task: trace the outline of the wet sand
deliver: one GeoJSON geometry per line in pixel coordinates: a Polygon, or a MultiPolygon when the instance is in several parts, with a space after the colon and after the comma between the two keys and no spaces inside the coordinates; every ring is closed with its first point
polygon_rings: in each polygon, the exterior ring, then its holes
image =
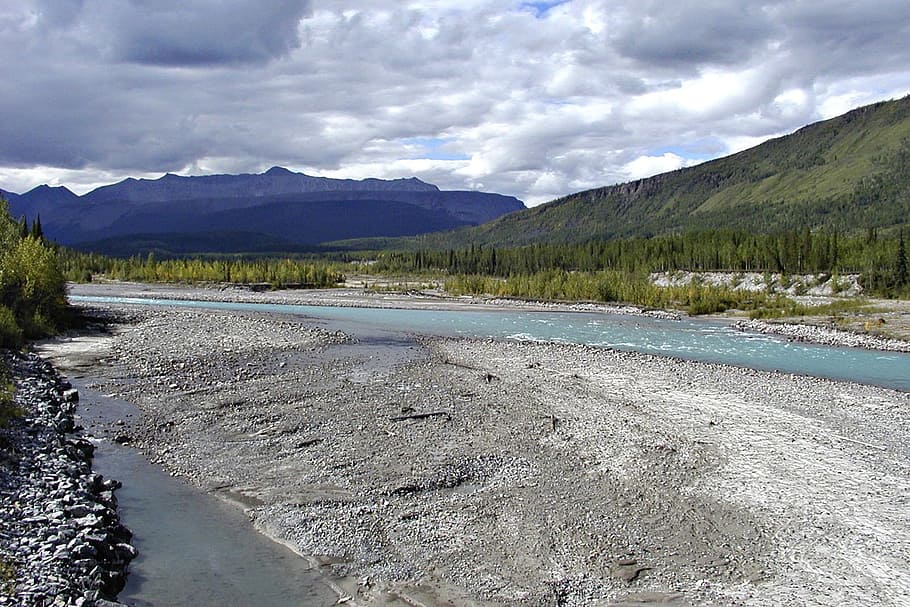
{"type": "MultiPolygon", "coordinates": [[[[116,321],[109,336],[57,341],[42,349],[63,371],[78,369],[96,377],[96,388],[138,404],[145,415],[130,426],[97,431],[127,433],[153,462],[247,508],[255,526],[341,578],[341,591],[359,605],[902,605],[910,592],[910,395],[866,386],[576,346],[461,339],[425,339],[384,344],[358,342],[295,317],[215,311],[103,306],[116,321]]],[[[321,292],[316,298],[355,299],[346,293],[321,292]]]]}

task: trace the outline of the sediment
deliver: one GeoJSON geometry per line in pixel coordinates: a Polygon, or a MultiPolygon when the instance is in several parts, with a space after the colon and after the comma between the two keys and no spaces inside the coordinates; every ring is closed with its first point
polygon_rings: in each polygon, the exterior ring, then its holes
{"type": "Polygon", "coordinates": [[[363,605],[618,605],[817,606],[901,605],[910,592],[910,529],[906,526],[910,483],[910,394],[868,386],[580,346],[467,339],[422,338],[381,351],[361,349],[356,336],[325,332],[302,318],[249,313],[104,305],[101,311],[116,322],[110,336],[79,351],[79,342],[63,340],[45,350],[60,366],[76,360],[98,389],[136,403],[144,412],[125,438],[166,469],[246,508],[258,529],[283,542],[336,576],[351,603],[363,605]]]}
{"type": "Polygon", "coordinates": [[[910,342],[902,340],[820,326],[808,324],[780,323],[757,320],[740,320],[733,325],[736,330],[782,336],[794,341],[836,346],[853,347],[885,351],[910,352],[910,342]]]}
{"type": "Polygon", "coordinates": [[[0,557],[6,576],[0,589],[0,604],[27,607],[61,606],[84,607],[110,607],[123,586],[128,565],[137,552],[130,544],[131,534],[119,521],[115,491],[121,483],[93,473],[91,467],[94,444],[78,436],[74,416],[78,393],[60,378],[49,364],[32,355],[1,351],[3,361],[11,370],[16,383],[15,404],[23,415],[12,420],[0,432],[0,557]]]}

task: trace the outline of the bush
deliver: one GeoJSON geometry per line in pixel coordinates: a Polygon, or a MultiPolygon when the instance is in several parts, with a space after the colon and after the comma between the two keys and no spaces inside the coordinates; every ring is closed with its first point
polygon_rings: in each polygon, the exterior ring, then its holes
{"type": "Polygon", "coordinates": [[[17,348],[22,344],[23,336],[23,332],[16,319],[12,311],[8,307],[0,305],[0,348],[17,348]]]}
{"type": "Polygon", "coordinates": [[[22,415],[23,411],[14,404],[15,387],[11,379],[3,361],[4,360],[0,360],[0,428],[4,428],[8,425],[9,420],[22,415]]]}
{"type": "Polygon", "coordinates": [[[53,333],[64,322],[66,314],[65,281],[56,251],[38,235],[22,235],[18,225],[9,215],[5,201],[0,198],[0,311],[0,347],[18,347],[24,338],[42,337],[53,333]]]}

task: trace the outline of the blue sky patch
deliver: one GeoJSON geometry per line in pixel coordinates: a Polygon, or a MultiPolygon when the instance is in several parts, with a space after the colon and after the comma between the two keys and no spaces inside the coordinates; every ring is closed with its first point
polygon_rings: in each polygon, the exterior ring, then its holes
{"type": "Polygon", "coordinates": [[[420,146],[423,150],[417,154],[417,157],[436,160],[468,160],[471,158],[463,153],[453,152],[443,148],[453,141],[448,138],[430,138],[417,137],[401,139],[402,143],[409,146],[420,146]]]}
{"type": "Polygon", "coordinates": [[[706,138],[684,144],[663,146],[653,149],[648,150],[647,156],[661,156],[667,153],[671,153],[686,159],[700,161],[704,161],[716,158],[726,153],[726,146],[719,140],[715,138],[706,138]]]}
{"type": "Polygon", "coordinates": [[[544,18],[551,9],[557,6],[570,2],[572,0],[549,0],[547,1],[530,1],[521,3],[521,7],[532,10],[537,18],[544,18]]]}

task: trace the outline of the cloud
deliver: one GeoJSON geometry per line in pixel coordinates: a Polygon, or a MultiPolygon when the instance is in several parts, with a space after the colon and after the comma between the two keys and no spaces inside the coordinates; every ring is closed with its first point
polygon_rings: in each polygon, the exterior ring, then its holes
{"type": "Polygon", "coordinates": [[[698,0],[676,5],[647,0],[571,0],[560,2],[410,0],[406,2],[323,0],[225,3],[212,0],[10,0],[0,7],[0,34],[5,42],[0,106],[0,187],[15,191],[46,181],[69,179],[77,185],[166,172],[256,171],[277,165],[324,175],[399,177],[415,175],[449,189],[484,188],[516,196],[535,204],[583,189],[605,185],[719,156],[869,102],[910,93],[910,4],[900,1],[698,0]]]}
{"type": "Polygon", "coordinates": [[[253,0],[234,0],[228,3],[217,0],[156,0],[152,2],[128,0],[40,0],[36,6],[39,27],[46,27],[47,34],[71,36],[88,47],[93,47],[109,60],[170,67],[203,66],[239,63],[260,63],[283,56],[300,45],[297,24],[309,11],[309,0],[274,0],[264,3],[253,0]]]}
{"type": "Polygon", "coordinates": [[[660,173],[668,172],[681,168],[686,165],[685,159],[676,154],[667,152],[659,156],[640,156],[625,165],[623,168],[629,180],[634,180],[660,173]]]}
{"type": "Polygon", "coordinates": [[[759,3],[718,1],[686,3],[681,2],[667,3],[652,0],[629,5],[612,20],[618,24],[617,33],[611,36],[611,43],[621,55],[657,67],[690,68],[707,65],[735,65],[747,60],[760,50],[774,27],[759,3]]]}

